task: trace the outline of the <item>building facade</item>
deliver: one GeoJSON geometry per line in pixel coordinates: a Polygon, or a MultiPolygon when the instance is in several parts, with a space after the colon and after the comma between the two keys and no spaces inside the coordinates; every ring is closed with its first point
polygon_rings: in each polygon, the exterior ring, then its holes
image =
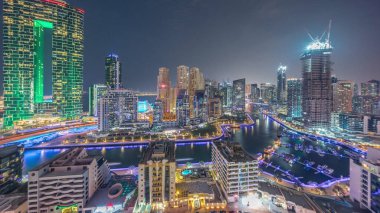
{"type": "Polygon", "coordinates": [[[222,99],[222,105],[223,107],[226,111],[232,107],[232,95],[233,87],[231,83],[229,82],[223,82],[222,86],[221,84],[220,92],[222,99]]]}
{"type": "Polygon", "coordinates": [[[359,114],[371,114],[380,115],[380,97],[372,96],[364,96],[360,95],[358,96],[354,96],[353,99],[353,112],[359,114]]]}
{"type": "Polygon", "coordinates": [[[150,143],[145,152],[143,157],[138,166],[138,190],[137,205],[150,205],[154,208],[161,208],[168,205],[175,197],[176,188],[175,185],[175,172],[176,168],[174,144],[169,142],[153,142],[155,143],[150,143]]]}
{"type": "Polygon", "coordinates": [[[245,110],[245,78],[241,79],[235,80],[233,82],[233,87],[232,106],[232,114],[233,114],[239,117],[240,116],[244,116],[245,110]]]}
{"type": "Polygon", "coordinates": [[[18,1],[4,0],[3,5],[3,40],[4,82],[4,100],[5,104],[4,127],[8,128],[12,127],[14,121],[31,118],[34,114],[35,106],[46,101],[42,98],[46,95],[48,88],[52,88],[52,101],[59,115],[65,118],[70,119],[78,117],[82,112],[83,66],[83,43],[84,35],[83,24],[84,10],[73,7],[63,1],[31,0],[22,0],[18,1]],[[44,42],[46,36],[50,36],[52,41],[50,44],[44,42]],[[51,56],[51,62],[44,61],[46,54],[51,56]],[[53,85],[46,85],[51,81],[53,85]],[[47,79],[50,75],[52,79],[47,79]],[[50,68],[47,64],[51,64],[50,68]]]}
{"type": "Polygon", "coordinates": [[[380,81],[376,80],[370,80],[370,81],[363,83],[361,83],[361,95],[366,96],[371,96],[375,97],[380,95],[380,81]]]}
{"type": "Polygon", "coordinates": [[[118,90],[108,90],[105,95],[101,97],[98,106],[99,111],[98,126],[99,131],[108,131],[114,129],[121,129],[130,127],[133,123],[137,122],[137,105],[138,99],[133,91],[124,89],[118,90]]]}
{"type": "Polygon", "coordinates": [[[194,106],[194,104],[193,104],[196,98],[197,92],[198,91],[205,90],[205,80],[203,74],[198,67],[192,67],[190,68],[189,77],[189,84],[188,91],[190,106],[190,118],[192,119],[196,118],[196,114],[194,106]]]}
{"type": "Polygon", "coordinates": [[[165,67],[160,67],[159,69],[159,73],[157,77],[157,99],[162,101],[163,105],[164,113],[170,113],[170,93],[171,85],[169,69],[165,67]]]}
{"type": "Polygon", "coordinates": [[[122,66],[118,55],[111,53],[105,59],[105,72],[106,86],[111,89],[121,89],[122,87],[122,73],[121,75],[122,70],[122,66]]]}
{"type": "Polygon", "coordinates": [[[339,81],[333,84],[333,112],[342,113],[351,113],[353,109],[352,102],[353,104],[354,86],[354,81],[340,80],[339,81]]]}
{"type": "Polygon", "coordinates": [[[176,86],[178,90],[185,89],[186,91],[189,87],[189,67],[184,65],[181,65],[177,67],[177,84],[176,86]]]}
{"type": "Polygon", "coordinates": [[[75,212],[81,211],[92,197],[98,188],[107,183],[110,179],[110,170],[107,161],[101,155],[95,156],[90,156],[84,148],[75,148],[66,151],[60,154],[52,160],[44,163],[28,173],[29,178],[28,185],[28,213],[63,212],[64,209],[69,209],[75,212]]]}
{"type": "Polygon", "coordinates": [[[228,202],[234,202],[242,195],[246,195],[250,193],[257,191],[258,185],[258,159],[247,154],[238,143],[222,142],[213,142],[212,149],[212,165],[216,175],[218,182],[220,185],[225,197],[227,198],[228,202]]]}
{"type": "Polygon", "coordinates": [[[298,118],[302,117],[302,79],[292,78],[288,78],[290,79],[287,79],[287,116],[293,118],[298,118]]]}
{"type": "Polygon", "coordinates": [[[286,73],[287,67],[283,65],[280,65],[277,70],[277,103],[280,104],[284,104],[286,103],[287,95],[287,88],[286,73]]]}
{"type": "Polygon", "coordinates": [[[271,103],[275,102],[277,98],[276,91],[276,86],[270,83],[261,83],[260,86],[260,98],[263,103],[271,103]]]}
{"type": "Polygon", "coordinates": [[[17,188],[22,179],[23,156],[23,148],[14,145],[10,146],[7,146],[0,149],[0,194],[6,194],[11,192],[17,188]]]}
{"type": "Polygon", "coordinates": [[[177,125],[180,127],[182,127],[190,125],[190,108],[189,97],[187,93],[187,90],[179,90],[178,93],[176,104],[176,117],[177,125]]]}
{"type": "Polygon", "coordinates": [[[379,165],[380,157],[380,149],[369,148],[367,153],[367,157],[358,159],[359,160],[350,159],[350,199],[359,203],[362,208],[365,208],[374,213],[376,212],[380,212],[380,193],[379,195],[380,187],[380,163],[379,165]]]}
{"type": "Polygon", "coordinates": [[[255,83],[253,84],[251,84],[251,91],[250,100],[255,103],[256,102],[259,100],[260,96],[260,89],[259,89],[257,84],[255,83]]]}
{"type": "Polygon", "coordinates": [[[303,117],[305,126],[309,128],[330,128],[330,119],[332,108],[332,83],[331,76],[332,64],[331,59],[332,47],[329,41],[323,42],[315,39],[308,47],[301,57],[302,65],[303,88],[302,101],[303,117]]]}
{"type": "Polygon", "coordinates": [[[89,115],[97,117],[98,115],[98,109],[99,101],[102,96],[106,94],[107,90],[107,86],[103,84],[95,84],[89,88],[89,115]]]}

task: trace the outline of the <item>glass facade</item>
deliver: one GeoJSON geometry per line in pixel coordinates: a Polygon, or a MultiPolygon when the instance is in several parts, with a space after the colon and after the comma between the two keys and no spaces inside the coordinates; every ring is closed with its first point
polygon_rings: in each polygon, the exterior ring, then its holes
{"type": "Polygon", "coordinates": [[[287,109],[288,117],[295,118],[303,117],[302,116],[302,79],[301,79],[292,78],[287,80],[287,109]]]}
{"type": "Polygon", "coordinates": [[[83,24],[84,10],[72,7],[63,1],[53,0],[3,0],[3,41],[4,81],[4,100],[5,106],[4,127],[12,127],[14,121],[25,119],[32,117],[35,112],[35,105],[44,102],[44,79],[43,71],[46,70],[44,58],[44,33],[46,29],[52,30],[52,62],[52,84],[53,102],[59,115],[70,120],[77,117],[82,113],[83,62],[83,24]]]}
{"type": "Polygon", "coordinates": [[[302,66],[303,87],[302,100],[303,117],[305,122],[305,126],[311,128],[330,128],[330,123],[332,107],[332,85],[331,76],[332,64],[331,60],[332,48],[329,43],[315,42],[308,46],[307,51],[301,56],[302,66]]]}
{"type": "Polygon", "coordinates": [[[119,60],[119,59],[118,55],[114,54],[109,54],[105,59],[105,70],[106,84],[109,88],[114,89],[120,89],[121,87],[121,63],[119,60]]]}
{"type": "Polygon", "coordinates": [[[233,87],[232,106],[232,110],[233,114],[240,116],[244,115],[245,109],[245,79],[239,79],[233,81],[233,87]]]}

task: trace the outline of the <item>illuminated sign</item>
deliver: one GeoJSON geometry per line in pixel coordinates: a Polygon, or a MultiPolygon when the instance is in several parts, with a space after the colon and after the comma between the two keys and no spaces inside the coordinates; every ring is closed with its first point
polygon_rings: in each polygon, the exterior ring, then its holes
{"type": "Polygon", "coordinates": [[[138,101],[138,108],[137,106],[138,113],[146,113],[144,112],[148,111],[148,101],[138,101]]]}

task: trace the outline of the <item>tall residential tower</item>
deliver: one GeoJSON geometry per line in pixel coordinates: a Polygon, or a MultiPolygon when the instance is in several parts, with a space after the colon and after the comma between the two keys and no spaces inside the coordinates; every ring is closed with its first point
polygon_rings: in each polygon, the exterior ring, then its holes
{"type": "Polygon", "coordinates": [[[162,101],[164,113],[170,112],[170,103],[169,101],[170,97],[170,93],[171,83],[169,73],[169,69],[165,67],[160,67],[159,69],[159,73],[157,77],[157,99],[162,101]]]}
{"type": "Polygon", "coordinates": [[[301,57],[302,65],[303,87],[303,96],[302,100],[303,116],[306,127],[313,128],[329,128],[330,124],[330,119],[332,108],[332,83],[331,78],[332,64],[331,60],[332,46],[330,45],[329,32],[325,41],[318,39],[313,39],[312,43],[308,45],[306,50],[301,57]]]}
{"type": "Polygon", "coordinates": [[[287,92],[286,87],[287,87],[286,74],[287,67],[282,65],[280,65],[277,70],[277,103],[282,104],[284,104],[286,101],[287,97],[286,92],[287,92]]]}
{"type": "Polygon", "coordinates": [[[119,60],[119,56],[115,54],[109,54],[105,59],[105,70],[106,84],[109,88],[114,89],[120,89],[122,86],[121,77],[121,63],[119,60]]]}
{"type": "Polygon", "coordinates": [[[70,119],[79,116],[82,112],[83,68],[83,24],[84,10],[75,8],[63,1],[31,0],[3,0],[3,40],[4,82],[4,100],[5,104],[4,127],[8,128],[13,126],[14,121],[31,118],[34,114],[36,109],[45,104],[44,96],[47,88],[52,88],[52,103],[60,116],[70,119]],[[52,76],[49,80],[47,76],[52,76]],[[52,85],[47,84],[52,81],[52,85]]]}

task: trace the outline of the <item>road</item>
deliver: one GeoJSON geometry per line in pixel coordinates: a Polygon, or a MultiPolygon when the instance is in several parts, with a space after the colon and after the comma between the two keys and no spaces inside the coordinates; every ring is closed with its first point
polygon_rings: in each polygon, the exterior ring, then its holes
{"type": "Polygon", "coordinates": [[[90,126],[97,124],[93,122],[90,123],[85,123],[68,125],[64,127],[60,127],[44,130],[38,130],[33,132],[27,133],[17,134],[5,137],[1,139],[0,140],[0,145],[3,145],[7,143],[24,139],[29,137],[36,136],[48,133],[66,130],[74,128],[90,126]]]}

